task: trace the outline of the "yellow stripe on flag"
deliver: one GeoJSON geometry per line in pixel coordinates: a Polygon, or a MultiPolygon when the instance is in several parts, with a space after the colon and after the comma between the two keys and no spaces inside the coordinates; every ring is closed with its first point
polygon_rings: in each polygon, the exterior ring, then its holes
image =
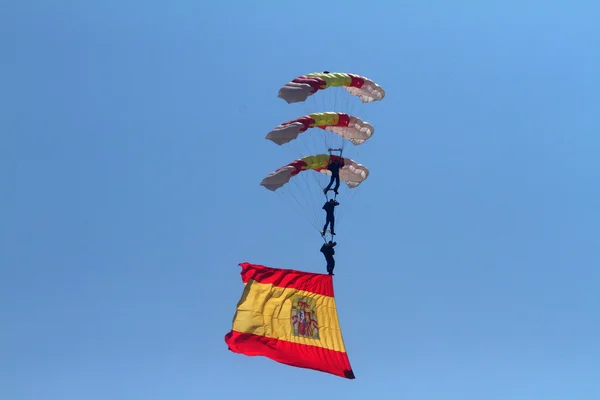
{"type": "Polygon", "coordinates": [[[301,344],[321,347],[330,350],[345,352],[334,298],[292,288],[284,288],[269,284],[265,284],[250,280],[246,285],[235,315],[233,323],[233,330],[243,333],[247,333],[301,344]]]}

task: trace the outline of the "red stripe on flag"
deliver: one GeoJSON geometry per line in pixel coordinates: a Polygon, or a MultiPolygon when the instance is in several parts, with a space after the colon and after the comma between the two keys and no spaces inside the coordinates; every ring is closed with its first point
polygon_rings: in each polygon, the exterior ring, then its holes
{"type": "Polygon", "coordinates": [[[246,283],[251,279],[257,282],[265,284],[272,284],[279,287],[283,287],[306,291],[325,296],[333,297],[334,295],[332,276],[325,274],[321,274],[298,271],[294,270],[278,269],[244,262],[239,264],[242,268],[241,276],[244,283],[246,283]]]}
{"type": "Polygon", "coordinates": [[[299,344],[252,334],[242,333],[232,330],[225,337],[225,341],[228,345],[230,351],[249,356],[264,356],[280,363],[296,367],[317,370],[350,379],[356,379],[352,370],[346,353],[327,349],[316,346],[299,344]]]}

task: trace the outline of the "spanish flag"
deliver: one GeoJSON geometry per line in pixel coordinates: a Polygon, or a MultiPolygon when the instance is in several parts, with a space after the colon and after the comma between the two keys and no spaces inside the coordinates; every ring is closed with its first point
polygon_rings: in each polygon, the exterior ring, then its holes
{"type": "Polygon", "coordinates": [[[234,316],[232,330],[224,337],[230,351],[250,356],[264,356],[280,363],[329,373],[350,379],[355,378],[347,356],[338,319],[334,297],[332,277],[328,275],[273,268],[247,263],[241,263],[241,276],[245,287],[234,316]]]}

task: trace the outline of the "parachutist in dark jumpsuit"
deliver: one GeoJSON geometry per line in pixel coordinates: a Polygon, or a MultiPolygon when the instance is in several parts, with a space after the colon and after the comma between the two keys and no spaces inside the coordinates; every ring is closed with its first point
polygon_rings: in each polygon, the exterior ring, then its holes
{"type": "Polygon", "coordinates": [[[330,226],[331,235],[335,235],[334,228],[335,217],[334,216],[334,208],[340,204],[335,199],[331,199],[327,202],[326,202],[322,208],[326,211],[326,221],[322,232],[322,236],[324,236],[327,229],[328,225],[330,226]]]}
{"type": "Polygon", "coordinates": [[[335,261],[333,257],[335,253],[335,251],[333,247],[338,243],[330,241],[327,243],[323,244],[320,250],[324,255],[327,262],[327,271],[329,275],[334,275],[333,270],[335,266],[335,261]]]}
{"type": "Polygon", "coordinates": [[[340,179],[339,172],[340,168],[344,167],[345,163],[343,158],[340,157],[335,159],[332,158],[331,157],[327,168],[332,174],[330,181],[328,185],[324,190],[325,195],[329,191],[335,180],[336,184],[333,190],[336,195],[338,194],[338,189],[340,185],[340,179]]]}

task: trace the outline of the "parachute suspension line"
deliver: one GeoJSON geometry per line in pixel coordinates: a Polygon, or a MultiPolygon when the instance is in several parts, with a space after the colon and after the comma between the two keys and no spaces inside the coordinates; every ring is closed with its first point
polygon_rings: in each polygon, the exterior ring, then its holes
{"type": "Polygon", "coordinates": [[[353,209],[353,205],[355,204],[355,200],[356,196],[359,196],[359,192],[354,189],[350,189],[345,192],[346,196],[344,202],[346,206],[341,208],[336,219],[336,224],[341,226],[345,226],[344,222],[346,218],[344,218],[347,213],[353,209]],[[338,217],[340,219],[340,223],[338,224],[338,217]]]}
{"type": "MultiPolygon", "coordinates": [[[[285,203],[285,201],[281,192],[279,191],[275,191],[276,195],[277,194],[281,201],[285,203]]],[[[302,216],[298,210],[298,209],[294,204],[293,209],[299,214],[297,215],[302,216]]],[[[291,197],[293,197],[292,195],[291,197]]]]}
{"type": "MultiPolygon", "coordinates": [[[[288,189],[284,189],[284,192],[289,194],[290,197],[295,201],[299,208],[305,209],[304,208],[304,207],[294,194],[292,189],[290,188],[286,188],[288,189]]],[[[282,197],[280,192],[277,193],[282,197]]]]}
{"type": "Polygon", "coordinates": [[[308,200],[312,200],[310,196],[312,194],[306,178],[305,173],[301,173],[292,178],[287,186],[278,190],[290,197],[295,202],[294,207],[301,217],[302,216],[299,210],[303,210],[303,212],[309,215],[309,223],[314,229],[318,230],[318,225],[316,213],[314,209],[314,201],[306,201],[308,200]]]}
{"type": "Polygon", "coordinates": [[[308,192],[313,194],[312,198],[313,207],[315,218],[317,222],[319,232],[321,231],[320,227],[321,227],[324,219],[322,209],[323,203],[324,205],[322,194],[325,186],[322,178],[328,176],[320,172],[314,171],[310,174],[312,175],[311,180],[314,183],[311,185],[306,181],[310,178],[306,177],[305,184],[308,192]],[[310,187],[314,187],[318,187],[316,192],[310,187]]]}
{"type": "MultiPolygon", "coordinates": [[[[320,96],[319,99],[320,103],[318,108],[313,111],[315,112],[328,112],[333,111],[328,108],[327,101],[327,96],[320,96]]],[[[325,149],[328,147],[328,134],[327,136],[326,131],[324,132],[318,132],[321,140],[325,149]]],[[[321,130],[321,128],[316,128],[317,130],[321,130]]],[[[324,94],[326,93],[322,93],[320,94],[324,94]]]]}
{"type": "MultiPolygon", "coordinates": [[[[318,229],[318,217],[315,208],[314,194],[308,182],[308,175],[301,173],[297,176],[300,178],[296,183],[298,187],[303,186],[299,189],[301,193],[305,193],[308,210],[308,213],[310,217],[312,226],[316,229],[318,229]]],[[[306,173],[310,173],[312,171],[306,171],[306,173]]]]}
{"type": "MultiPolygon", "coordinates": [[[[309,134],[310,138],[305,142],[311,142],[313,147],[311,150],[304,154],[317,154],[322,152],[318,150],[321,147],[317,145],[317,142],[322,142],[326,149],[328,145],[327,135],[324,134],[324,132],[320,132],[321,128],[316,127],[309,129],[302,134],[309,134]],[[316,134],[319,138],[315,137],[316,134]]],[[[331,111],[326,108],[325,96],[311,96],[309,100],[303,103],[305,115],[308,115],[317,112],[324,112],[331,111]],[[312,107],[312,110],[308,107],[309,103],[312,107]]],[[[322,95],[325,93],[318,93],[322,95]]]]}
{"type": "MultiPolygon", "coordinates": [[[[299,211],[299,208],[303,208],[299,201],[297,199],[293,194],[289,195],[294,199],[299,206],[300,207],[293,206],[293,208],[298,215],[299,217],[303,218],[302,212],[299,211]]],[[[280,196],[281,201],[285,203],[285,201],[281,193],[278,193],[279,198],[280,196]]],[[[317,230],[317,228],[313,225],[315,224],[311,224],[313,228],[317,230]]]]}
{"type": "MultiPolygon", "coordinates": [[[[322,134],[321,136],[323,143],[324,147],[327,148],[329,147],[329,142],[328,144],[327,136],[326,134],[322,134]]],[[[320,131],[319,133],[321,133],[320,131]]]]}
{"type": "MultiPolygon", "coordinates": [[[[310,219],[309,224],[316,230],[318,230],[317,219],[316,221],[314,209],[310,204],[303,204],[294,193],[292,188],[288,193],[298,205],[300,209],[303,209],[305,213],[308,213],[311,218],[310,219]]],[[[296,179],[292,184],[297,188],[299,193],[303,193],[304,190],[301,188],[299,183],[296,179]]],[[[306,182],[303,178],[303,181],[306,187],[306,182]]]]}

